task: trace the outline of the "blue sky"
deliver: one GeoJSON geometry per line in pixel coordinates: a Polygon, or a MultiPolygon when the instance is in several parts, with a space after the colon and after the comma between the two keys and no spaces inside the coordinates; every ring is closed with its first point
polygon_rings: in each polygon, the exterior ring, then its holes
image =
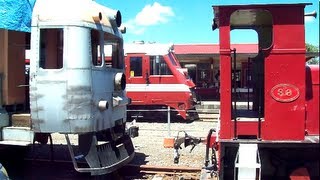
{"type": "MultiPolygon", "coordinates": [[[[212,5],[217,1],[211,0],[203,0],[199,1],[189,0],[95,0],[99,3],[111,8],[120,10],[122,14],[122,22],[127,28],[127,33],[123,35],[126,43],[130,43],[134,41],[144,40],[146,42],[169,43],[179,44],[190,43],[219,43],[218,30],[212,31],[211,26],[213,16],[212,5]]],[[[303,2],[310,2],[314,4],[306,7],[305,12],[317,11],[318,15],[317,19],[311,18],[306,19],[305,27],[306,29],[306,42],[314,45],[319,46],[319,0],[313,0],[305,1],[303,2]]],[[[233,43],[257,43],[256,33],[248,32],[235,32],[231,34],[231,39],[233,43]]],[[[242,1],[247,2],[247,0],[228,0],[229,4],[234,2],[240,4],[242,1]]],[[[279,2],[279,0],[269,0],[268,3],[279,2]]],[[[291,2],[296,0],[282,0],[282,2],[291,2]]],[[[256,0],[250,2],[260,2],[256,0]]]]}

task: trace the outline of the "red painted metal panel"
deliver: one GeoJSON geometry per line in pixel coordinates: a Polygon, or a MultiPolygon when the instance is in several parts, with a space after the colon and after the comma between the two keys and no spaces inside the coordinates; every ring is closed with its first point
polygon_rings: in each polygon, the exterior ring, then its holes
{"type": "Polygon", "coordinates": [[[306,125],[306,133],[309,135],[319,135],[319,125],[320,117],[319,119],[320,109],[320,98],[319,91],[320,93],[319,71],[319,67],[318,65],[314,65],[312,66],[307,66],[306,71],[306,97],[307,105],[306,110],[307,108],[306,125]]]}
{"type": "Polygon", "coordinates": [[[221,129],[220,134],[220,138],[223,139],[230,139],[232,135],[231,132],[231,71],[230,66],[231,68],[230,45],[230,27],[228,26],[222,26],[224,27],[220,27],[220,37],[225,37],[220,39],[220,83],[220,113],[221,123],[220,127],[221,129]]]}
{"type": "MultiPolygon", "coordinates": [[[[257,121],[248,122],[247,120],[247,122],[243,121],[238,121],[237,124],[237,135],[240,136],[254,136],[258,137],[258,125],[257,121]]],[[[234,127],[234,121],[232,121],[231,128],[232,130],[234,127]]],[[[262,126],[263,124],[265,122],[262,122],[262,126]]]]}
{"type": "Polygon", "coordinates": [[[265,126],[263,126],[263,131],[262,138],[268,140],[304,140],[304,131],[305,109],[305,69],[304,64],[305,58],[304,54],[297,54],[293,55],[289,53],[281,54],[272,54],[272,52],[265,62],[265,71],[266,75],[265,84],[265,126]],[[298,89],[300,96],[296,99],[290,102],[283,102],[275,100],[272,96],[272,89],[280,84],[289,84],[294,86],[298,89]]]}

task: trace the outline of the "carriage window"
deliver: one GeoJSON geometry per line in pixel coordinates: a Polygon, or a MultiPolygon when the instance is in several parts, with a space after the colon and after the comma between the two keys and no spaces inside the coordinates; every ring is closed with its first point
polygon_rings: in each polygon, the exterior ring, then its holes
{"type": "Polygon", "coordinates": [[[130,77],[142,76],[142,57],[130,57],[130,77]]]}
{"type": "Polygon", "coordinates": [[[61,69],[63,66],[63,29],[59,28],[60,29],[40,29],[40,62],[39,66],[44,69],[61,69]]]}
{"type": "Polygon", "coordinates": [[[99,31],[95,30],[92,30],[91,33],[91,50],[92,60],[92,64],[95,66],[101,66],[102,64],[100,46],[101,48],[100,43],[100,35],[99,31]]]}
{"type": "Polygon", "coordinates": [[[172,73],[168,66],[167,65],[163,58],[163,56],[150,56],[150,75],[172,75],[172,73]]]}

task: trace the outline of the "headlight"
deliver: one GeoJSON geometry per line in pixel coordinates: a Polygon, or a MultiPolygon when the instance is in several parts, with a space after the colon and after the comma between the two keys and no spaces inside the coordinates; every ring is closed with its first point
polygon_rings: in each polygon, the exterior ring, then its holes
{"type": "Polygon", "coordinates": [[[114,84],[115,90],[124,90],[126,86],[126,77],[124,73],[116,73],[114,80],[114,84]]]}

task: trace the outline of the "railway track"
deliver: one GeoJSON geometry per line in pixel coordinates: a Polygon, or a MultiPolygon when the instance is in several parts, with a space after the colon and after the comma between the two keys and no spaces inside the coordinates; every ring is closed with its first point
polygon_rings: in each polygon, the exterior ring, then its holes
{"type": "MultiPolygon", "coordinates": [[[[204,121],[217,122],[217,121],[219,117],[220,106],[220,102],[218,101],[201,101],[200,103],[196,105],[194,110],[188,110],[188,113],[197,113],[199,117],[198,121],[204,121]]],[[[155,117],[157,113],[164,113],[161,115],[165,115],[163,117],[159,118],[162,121],[166,121],[167,117],[167,114],[166,114],[168,110],[165,108],[163,109],[157,109],[149,110],[141,109],[133,110],[129,110],[127,111],[147,112],[153,112],[152,117],[155,117]]],[[[243,102],[237,102],[237,109],[246,109],[249,107],[251,110],[252,106],[252,102],[248,103],[249,102],[245,102],[241,101],[243,102]]],[[[176,112],[176,110],[171,109],[171,112],[176,112]]],[[[147,119],[150,117],[143,118],[142,116],[141,119],[147,119]]],[[[171,121],[174,121],[174,119],[171,119],[171,121]]],[[[182,122],[185,120],[179,120],[182,122]]]]}
{"type": "Polygon", "coordinates": [[[140,178],[148,178],[146,179],[152,178],[167,179],[165,178],[176,179],[174,178],[181,179],[198,179],[200,178],[201,168],[188,167],[174,166],[160,166],[146,165],[142,165],[128,164],[119,170],[119,172],[129,178],[135,178],[133,177],[140,178]]]}
{"type": "Polygon", "coordinates": [[[123,167],[117,171],[110,174],[103,175],[99,176],[91,176],[87,173],[79,173],[74,170],[71,161],[67,160],[55,160],[51,161],[50,159],[24,159],[22,163],[23,165],[22,167],[20,163],[19,169],[20,167],[19,173],[12,176],[16,179],[32,179],[36,178],[45,179],[53,179],[51,180],[60,179],[92,179],[96,180],[101,179],[153,179],[157,178],[166,179],[200,179],[201,168],[183,167],[178,166],[164,167],[160,166],[146,165],[128,164],[123,167]]]}

